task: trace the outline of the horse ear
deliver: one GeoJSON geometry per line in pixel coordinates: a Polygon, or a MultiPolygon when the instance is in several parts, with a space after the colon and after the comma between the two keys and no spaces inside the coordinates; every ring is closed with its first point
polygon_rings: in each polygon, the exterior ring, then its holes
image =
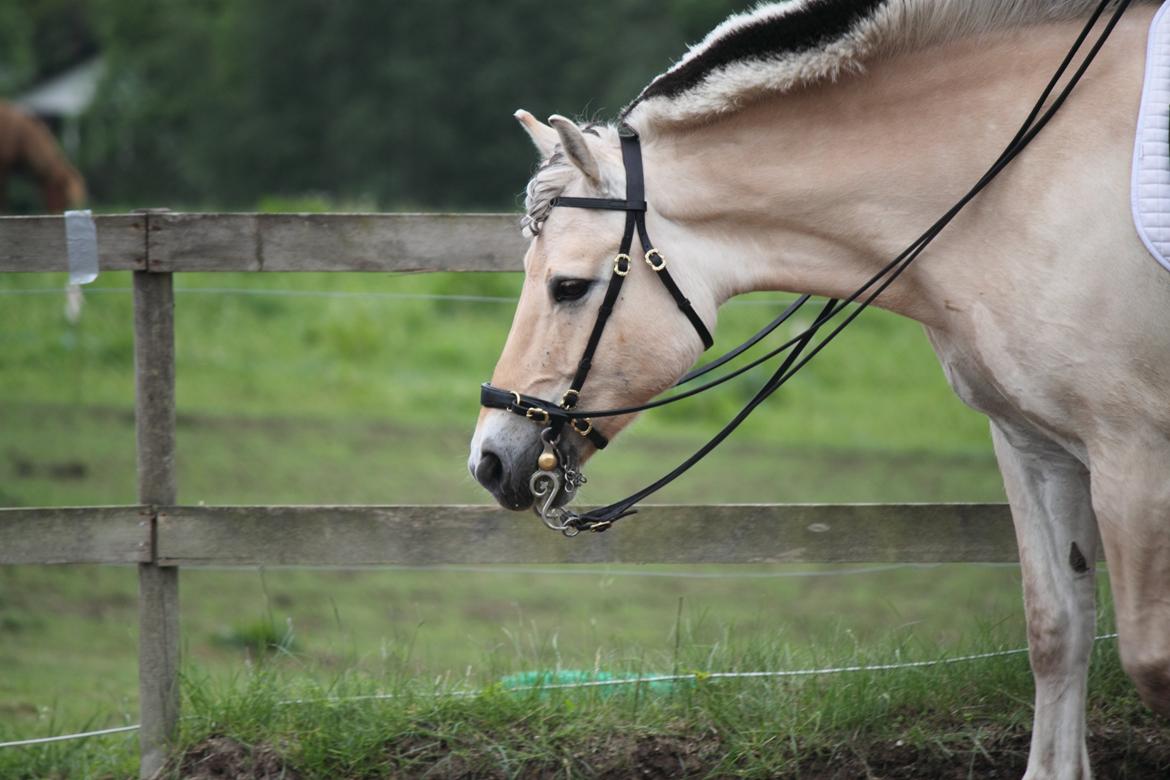
{"type": "Polygon", "coordinates": [[[551,115],[549,122],[558,134],[561,145],[567,157],[588,178],[595,183],[600,182],[600,174],[598,164],[588,146],[585,137],[576,123],[560,115],[551,115]]]}
{"type": "Polygon", "coordinates": [[[538,150],[542,162],[548,160],[553,154],[559,141],[559,137],[555,130],[539,121],[530,113],[520,108],[513,115],[520,123],[538,150]]]}

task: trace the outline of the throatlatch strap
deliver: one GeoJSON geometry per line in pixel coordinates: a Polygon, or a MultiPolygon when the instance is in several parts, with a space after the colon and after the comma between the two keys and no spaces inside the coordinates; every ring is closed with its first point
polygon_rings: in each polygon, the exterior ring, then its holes
{"type": "Polygon", "coordinates": [[[698,334],[704,346],[704,350],[711,348],[714,344],[714,340],[708,329],[691,304],[681,291],[665,266],[665,260],[659,255],[661,265],[652,267],[656,270],[662,282],[675,300],[677,306],[688,319],[698,334]]]}
{"type": "MultiPolygon", "coordinates": [[[[705,350],[713,346],[714,341],[709,331],[689,301],[682,292],[666,267],[666,260],[655,248],[649,236],[645,221],[645,211],[632,212],[646,262],[656,273],[674,300],[677,306],[688,319],[701,339],[705,350]]],[[[624,125],[620,135],[623,160],[626,169],[627,185],[627,201],[643,201],[645,184],[640,147],[637,134],[624,125]]]]}

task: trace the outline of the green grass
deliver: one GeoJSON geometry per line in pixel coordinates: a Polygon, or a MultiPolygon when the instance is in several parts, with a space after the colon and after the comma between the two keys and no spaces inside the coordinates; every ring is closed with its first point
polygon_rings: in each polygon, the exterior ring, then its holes
{"type": "MultiPolygon", "coordinates": [[[[519,278],[512,274],[435,274],[423,276],[340,274],[188,274],[177,277],[178,402],[182,411],[215,415],[289,416],[402,421],[470,430],[477,406],[478,382],[488,378],[506,334],[513,306],[507,303],[471,303],[377,297],[428,293],[515,296],[519,278]],[[253,296],[213,292],[223,288],[250,290],[253,296]],[[298,297],[315,291],[341,297],[298,297]]],[[[988,439],[985,422],[953,398],[917,324],[874,310],[756,415],[740,434],[742,439],[852,450],[987,453],[988,439]]],[[[0,400],[129,407],[133,395],[131,301],[128,292],[90,292],[81,324],[74,329],[63,322],[60,296],[0,296],[0,400]]],[[[638,427],[650,435],[691,437],[727,418],[747,398],[763,374],[733,382],[723,390],[650,416],[638,427]]],[[[746,296],[747,303],[725,307],[717,333],[720,345],[735,344],[773,315],[775,306],[757,305],[775,296],[746,296]]],[[[61,275],[11,275],[0,281],[0,292],[60,287],[61,275]]],[[[126,290],[128,274],[103,274],[94,287],[126,290]]]]}
{"type": "MultiPolygon", "coordinates": [[[[318,676],[287,664],[257,662],[228,681],[190,672],[184,679],[183,763],[163,776],[214,776],[212,769],[263,767],[305,778],[543,776],[631,776],[677,776],[680,763],[696,776],[747,777],[816,776],[817,767],[862,777],[861,766],[914,768],[914,777],[958,776],[954,769],[993,770],[996,778],[1020,773],[1026,748],[1031,680],[1025,656],[1015,655],[915,669],[846,673],[790,679],[714,680],[705,671],[793,668],[794,663],[866,664],[939,658],[947,650],[899,631],[863,644],[844,634],[809,659],[805,647],[729,636],[715,648],[691,635],[687,623],[679,621],[679,640],[665,656],[641,655],[609,667],[633,675],[664,668],[696,675],[694,681],[664,689],[640,685],[615,689],[509,691],[499,684],[474,687],[460,676],[425,679],[393,672],[371,675],[351,667],[318,676]]],[[[1103,642],[1094,653],[1090,679],[1094,756],[1098,770],[1110,777],[1153,777],[1169,768],[1164,736],[1120,673],[1113,643],[1103,642]]],[[[38,749],[22,755],[0,752],[0,774],[6,777],[131,776],[133,752],[125,735],[70,746],[38,749]]],[[[973,630],[966,646],[973,651],[998,650],[995,630],[973,630]]],[[[511,667],[517,658],[510,652],[499,657],[499,664],[511,667]]]]}
{"type": "MultiPolygon", "coordinates": [[[[908,567],[840,577],[774,576],[827,567],[709,567],[684,569],[715,578],[662,577],[678,567],[604,567],[600,570],[256,571],[184,570],[181,589],[188,746],[215,735],[276,750],[308,777],[368,776],[374,766],[481,770],[556,765],[584,772],[604,754],[683,734],[693,744],[716,746],[720,771],[765,777],[834,750],[859,749],[891,737],[964,751],[983,728],[1011,736],[1030,718],[1027,666],[1020,658],[928,671],[783,683],[700,684],[664,697],[584,694],[504,695],[491,687],[506,674],[561,668],[623,672],[796,667],[904,657],[924,658],[1023,643],[1018,572],[1013,567],[908,567]],[[280,698],[376,691],[402,692],[398,703],[277,708],[280,698]],[[434,687],[488,687],[493,693],[473,699],[431,698],[434,687]],[[635,741],[613,742],[615,730],[635,741]]],[[[488,377],[509,325],[510,304],[406,299],[417,294],[514,296],[515,275],[238,275],[179,275],[177,305],[180,500],[186,503],[449,503],[487,500],[465,471],[466,443],[475,420],[478,382],[488,377]]],[[[995,501],[1003,496],[983,420],[954,400],[917,324],[872,311],[712,457],[657,498],[662,501],[995,501]]],[[[62,285],[60,275],[0,277],[0,504],[31,506],[134,502],[132,335],[128,274],[106,274],[89,294],[80,326],[65,323],[59,294],[2,294],[62,285]]],[[[7,567],[0,577],[0,741],[135,721],[136,577],[132,567],[7,567]]],[[[645,418],[590,464],[588,502],[617,498],[646,483],[686,456],[752,392],[746,379],[702,401],[645,418]]],[[[117,736],[35,750],[0,751],[0,777],[132,776],[134,739],[117,736]]],[[[1107,648],[1095,667],[1096,706],[1105,725],[1138,710],[1107,648]]],[[[721,344],[736,343],[773,315],[773,307],[750,304],[726,307],[717,335],[721,344]]]]}
{"type": "MultiPolygon", "coordinates": [[[[466,477],[465,448],[477,411],[478,382],[489,376],[509,324],[511,305],[385,297],[422,294],[513,295],[515,275],[191,275],[178,276],[177,343],[181,500],[188,502],[416,502],[483,501],[486,495],[466,477]],[[258,295],[218,293],[221,288],[244,289],[258,295]],[[321,291],[341,297],[299,297],[321,291]]],[[[731,442],[660,498],[665,501],[997,500],[1002,496],[984,421],[953,398],[917,324],[872,311],[805,374],[758,412],[731,442]]],[[[11,505],[122,503],[133,501],[132,340],[128,274],[106,274],[96,283],[111,292],[90,292],[80,325],[65,323],[60,295],[3,295],[61,286],[60,275],[8,275],[0,283],[0,500],[11,505]]],[[[638,488],[687,455],[747,398],[753,383],[745,378],[710,396],[647,416],[592,465],[587,501],[605,501],[638,488]]],[[[772,314],[772,306],[727,306],[718,333],[721,344],[736,343],[772,314]]]]}
{"type": "MultiPolygon", "coordinates": [[[[372,675],[468,676],[477,684],[487,684],[500,675],[556,666],[590,669],[600,660],[620,666],[646,653],[658,671],[673,645],[680,598],[689,637],[711,649],[731,641],[766,643],[779,637],[792,646],[805,648],[801,662],[816,663],[816,653],[847,635],[860,644],[881,641],[893,627],[932,645],[958,649],[974,626],[992,626],[1016,643],[1023,642],[1018,573],[1013,567],[957,566],[909,567],[834,577],[793,577],[794,572],[836,570],[840,567],[692,567],[680,571],[707,578],[658,576],[681,570],[676,567],[611,567],[549,571],[542,567],[437,570],[323,571],[278,569],[265,571],[184,570],[181,589],[184,658],[213,676],[227,676],[258,657],[255,640],[285,642],[296,658],[288,663],[331,672],[354,668],[372,675]]],[[[22,672],[0,678],[0,721],[38,733],[46,716],[76,724],[104,714],[133,716],[136,581],[134,569],[111,567],[11,567],[0,570],[1,667],[22,672]]]]}

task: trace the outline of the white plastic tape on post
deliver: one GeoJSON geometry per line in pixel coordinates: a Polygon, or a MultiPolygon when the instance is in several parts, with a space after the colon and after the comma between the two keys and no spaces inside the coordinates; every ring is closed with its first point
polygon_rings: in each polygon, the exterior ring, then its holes
{"type": "Polygon", "coordinates": [[[95,224],[90,209],[65,211],[65,220],[69,276],[69,285],[84,285],[92,282],[97,278],[99,270],[98,261],[98,249],[95,224]]]}

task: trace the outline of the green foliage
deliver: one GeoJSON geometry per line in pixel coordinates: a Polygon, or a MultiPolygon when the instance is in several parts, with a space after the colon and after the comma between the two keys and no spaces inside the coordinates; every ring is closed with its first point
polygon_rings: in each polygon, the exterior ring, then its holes
{"type": "Polygon", "coordinates": [[[0,95],[12,94],[17,89],[30,81],[34,70],[34,54],[32,49],[31,20],[25,9],[18,5],[10,3],[0,4],[0,95]]]}
{"type": "Polygon", "coordinates": [[[7,0],[0,4],[0,97],[5,97],[26,88],[37,79],[53,75],[96,52],[97,42],[93,22],[95,9],[92,0],[7,0]]]}
{"type": "Polygon", "coordinates": [[[386,207],[511,208],[534,156],[510,114],[517,108],[610,118],[696,38],[731,11],[747,7],[745,0],[631,0],[551,5],[533,0],[493,3],[412,0],[390,3],[321,3],[316,0],[278,0],[139,3],[132,0],[92,0],[92,15],[109,62],[108,78],[84,129],[84,167],[99,202],[250,208],[265,198],[328,197],[386,207]]]}
{"type": "Polygon", "coordinates": [[[248,622],[238,623],[222,629],[212,640],[225,647],[240,648],[255,653],[252,657],[261,659],[272,653],[289,652],[293,649],[294,637],[291,622],[283,628],[278,627],[269,616],[248,622]]]}

